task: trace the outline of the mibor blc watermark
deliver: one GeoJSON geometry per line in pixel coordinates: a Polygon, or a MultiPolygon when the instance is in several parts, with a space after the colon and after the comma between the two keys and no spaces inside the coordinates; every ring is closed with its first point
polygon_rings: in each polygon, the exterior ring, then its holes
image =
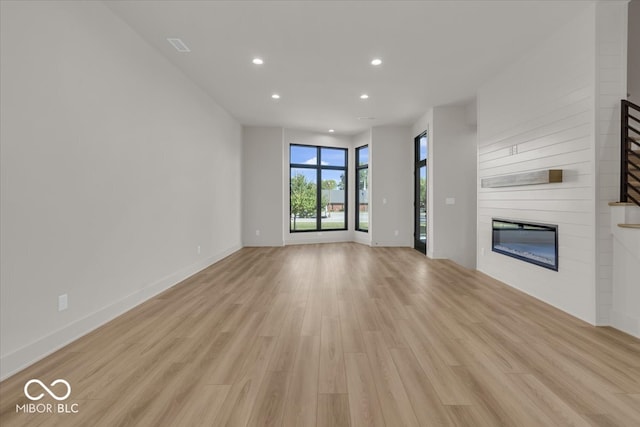
{"type": "Polygon", "coordinates": [[[65,379],[56,379],[48,386],[38,379],[32,379],[25,383],[24,390],[24,395],[33,403],[17,404],[16,407],[16,412],[30,414],[75,414],[79,412],[79,403],[61,403],[68,399],[71,394],[71,385],[65,379]],[[45,397],[46,394],[60,403],[34,403],[39,401],[45,397]]]}

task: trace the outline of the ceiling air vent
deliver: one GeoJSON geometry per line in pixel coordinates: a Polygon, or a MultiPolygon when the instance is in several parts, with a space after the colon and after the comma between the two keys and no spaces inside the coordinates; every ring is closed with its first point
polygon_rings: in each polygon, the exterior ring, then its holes
{"type": "Polygon", "coordinates": [[[181,39],[177,38],[167,38],[167,41],[179,52],[189,52],[191,51],[181,39]]]}

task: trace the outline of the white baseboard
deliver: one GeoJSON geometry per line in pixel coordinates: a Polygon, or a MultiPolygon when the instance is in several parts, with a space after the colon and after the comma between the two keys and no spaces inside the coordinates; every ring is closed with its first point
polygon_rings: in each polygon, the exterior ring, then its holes
{"type": "Polygon", "coordinates": [[[369,233],[367,233],[356,231],[354,235],[354,237],[353,241],[364,245],[371,246],[371,241],[369,233]]]}
{"type": "Polygon", "coordinates": [[[285,246],[284,241],[284,240],[263,241],[259,241],[254,239],[244,239],[242,245],[242,247],[280,247],[285,246]]]}
{"type": "Polygon", "coordinates": [[[97,311],[75,321],[58,330],[0,358],[0,382],[51,354],[135,307],[193,275],[239,250],[242,246],[236,245],[222,252],[179,270],[123,298],[108,305],[97,311]]]}
{"type": "Polygon", "coordinates": [[[412,247],[412,244],[410,243],[399,241],[379,241],[375,242],[372,242],[371,246],[374,247],[412,247]]]}
{"type": "Polygon", "coordinates": [[[336,243],[340,243],[351,242],[354,240],[350,237],[338,238],[319,238],[302,238],[286,240],[285,242],[285,246],[296,245],[317,244],[336,243]]]}
{"type": "Polygon", "coordinates": [[[614,328],[624,332],[633,336],[640,339],[640,319],[635,318],[614,310],[611,310],[610,315],[610,325],[614,328]]]}

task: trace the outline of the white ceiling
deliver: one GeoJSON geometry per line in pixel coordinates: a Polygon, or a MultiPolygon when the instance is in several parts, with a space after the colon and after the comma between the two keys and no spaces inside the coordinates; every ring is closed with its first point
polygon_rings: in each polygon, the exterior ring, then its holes
{"type": "Polygon", "coordinates": [[[243,124],[290,127],[324,132],[331,128],[342,134],[352,134],[373,126],[391,124],[410,124],[433,106],[459,104],[473,99],[477,88],[502,67],[516,60],[533,45],[582,9],[589,2],[579,1],[245,1],[115,1],[111,0],[104,3],[243,124]],[[165,39],[169,37],[181,38],[190,49],[191,53],[178,53],[165,39]],[[264,66],[255,66],[250,62],[256,55],[264,59],[264,66]],[[369,64],[375,56],[385,61],[377,68],[369,64]],[[275,91],[282,96],[277,102],[270,97],[275,91]],[[368,101],[358,98],[363,93],[370,94],[368,101]],[[375,117],[375,120],[359,120],[358,117],[375,117]]]}

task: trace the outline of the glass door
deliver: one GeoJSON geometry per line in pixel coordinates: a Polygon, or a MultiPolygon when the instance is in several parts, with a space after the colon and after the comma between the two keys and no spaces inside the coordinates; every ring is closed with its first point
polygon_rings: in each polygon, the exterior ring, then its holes
{"type": "Polygon", "coordinates": [[[414,174],[415,178],[414,189],[414,205],[415,209],[414,218],[414,248],[419,251],[426,254],[427,240],[427,181],[428,135],[426,131],[414,139],[415,145],[415,163],[414,174]]]}

